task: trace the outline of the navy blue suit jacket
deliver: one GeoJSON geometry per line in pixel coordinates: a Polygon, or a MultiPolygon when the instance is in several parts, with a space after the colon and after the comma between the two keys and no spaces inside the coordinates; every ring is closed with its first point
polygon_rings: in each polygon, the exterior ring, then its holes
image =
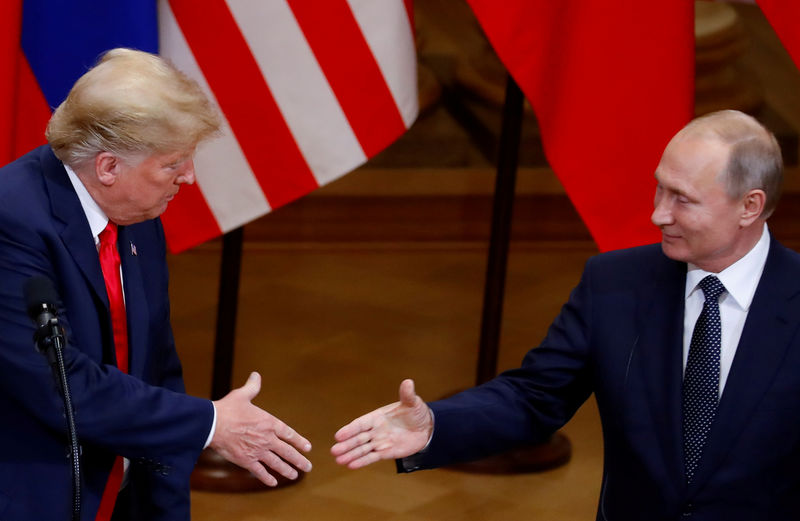
{"type": "Polygon", "coordinates": [[[128,321],[130,356],[130,374],[123,374],[115,366],[108,302],[96,247],[86,218],[64,168],[46,145],[0,169],[0,394],[0,419],[0,520],[47,520],[70,519],[72,488],[63,406],[52,372],[43,355],[34,350],[32,321],[26,316],[22,286],[32,276],[45,275],[54,281],[61,297],[59,317],[67,332],[66,365],[74,406],[78,435],[83,448],[82,520],[93,520],[107,476],[117,453],[131,460],[129,482],[135,518],[147,521],[189,519],[189,475],[210,430],[214,411],[210,401],[186,396],[170,325],[164,236],[159,219],[120,228],[118,245],[121,256],[128,321]]]}
{"type": "Polygon", "coordinates": [[[752,302],[712,429],[693,482],[687,486],[684,477],[681,417],[682,343],[686,265],[664,257],[659,244],[599,255],[589,260],[583,275],[540,346],[528,352],[520,368],[506,372],[482,386],[430,405],[435,413],[435,432],[428,450],[405,461],[406,469],[428,468],[487,455],[526,442],[543,440],[564,424],[593,392],[597,398],[604,435],[604,471],[597,520],[676,520],[691,512],[693,520],[742,521],[800,519],[800,288],[800,256],[782,246],[773,237],[766,265],[752,302]]]}

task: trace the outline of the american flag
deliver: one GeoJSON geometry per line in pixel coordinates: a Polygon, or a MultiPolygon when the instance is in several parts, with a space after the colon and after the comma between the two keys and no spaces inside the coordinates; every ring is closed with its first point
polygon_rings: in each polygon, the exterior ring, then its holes
{"type": "Polygon", "coordinates": [[[399,0],[329,0],[314,3],[307,0],[226,1],[160,0],[159,5],[160,52],[198,81],[221,108],[225,119],[223,136],[200,147],[196,156],[197,185],[183,188],[163,217],[170,248],[178,251],[240,226],[327,183],[356,168],[396,139],[412,124],[417,114],[416,63],[410,3],[399,0]]]}

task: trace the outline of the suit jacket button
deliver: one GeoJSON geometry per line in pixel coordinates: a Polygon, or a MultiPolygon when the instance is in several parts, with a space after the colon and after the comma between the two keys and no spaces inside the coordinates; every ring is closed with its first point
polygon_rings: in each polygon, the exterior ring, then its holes
{"type": "Polygon", "coordinates": [[[692,509],[693,511],[693,504],[691,503],[686,503],[682,511],[682,517],[687,518],[692,516],[693,514],[692,509]]]}

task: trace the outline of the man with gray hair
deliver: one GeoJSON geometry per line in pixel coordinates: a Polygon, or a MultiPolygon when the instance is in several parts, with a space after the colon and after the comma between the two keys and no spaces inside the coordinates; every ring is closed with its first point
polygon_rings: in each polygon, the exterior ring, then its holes
{"type": "Polygon", "coordinates": [[[0,401],[0,447],[0,519],[41,521],[69,518],[72,494],[62,402],[46,360],[32,345],[34,326],[24,312],[23,285],[33,277],[44,276],[53,282],[60,297],[58,317],[68,341],[63,351],[78,435],[82,446],[82,520],[189,520],[189,476],[200,452],[208,445],[229,460],[251,471],[268,486],[278,483],[267,467],[291,480],[312,466],[301,453],[310,450],[310,443],[284,423],[251,403],[260,390],[260,376],[253,372],[245,385],[215,402],[186,395],[170,325],[164,236],[159,217],[182,185],[195,182],[193,158],[196,146],[219,131],[219,116],[197,84],[158,56],[128,49],[114,49],[77,81],[66,100],[57,108],[47,128],[48,145],[35,149],[0,170],[0,387],[5,398],[0,401]]]}
{"type": "Polygon", "coordinates": [[[766,220],[777,204],[782,175],[781,153],[774,136],[750,116],[734,111],[723,111],[698,118],[681,130],[668,144],[655,173],[657,184],[651,221],[662,230],[662,243],[607,253],[589,259],[581,279],[540,345],[527,353],[520,368],[505,372],[486,384],[428,405],[415,393],[413,380],[402,381],[399,401],[362,416],[339,430],[331,450],[337,462],[355,469],[383,459],[397,458],[398,470],[406,472],[482,457],[517,445],[546,439],[566,422],[593,392],[599,406],[605,445],[603,478],[597,520],[671,520],[736,521],[800,519],[800,419],[800,256],[779,244],[768,232],[766,220]]]}

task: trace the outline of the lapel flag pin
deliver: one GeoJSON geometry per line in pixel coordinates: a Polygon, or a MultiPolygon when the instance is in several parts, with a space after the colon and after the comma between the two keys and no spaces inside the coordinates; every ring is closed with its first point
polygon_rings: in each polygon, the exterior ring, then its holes
{"type": "Polygon", "coordinates": [[[132,242],[130,242],[130,245],[131,253],[133,256],[137,256],[137,250],[135,244],[132,242]]]}

